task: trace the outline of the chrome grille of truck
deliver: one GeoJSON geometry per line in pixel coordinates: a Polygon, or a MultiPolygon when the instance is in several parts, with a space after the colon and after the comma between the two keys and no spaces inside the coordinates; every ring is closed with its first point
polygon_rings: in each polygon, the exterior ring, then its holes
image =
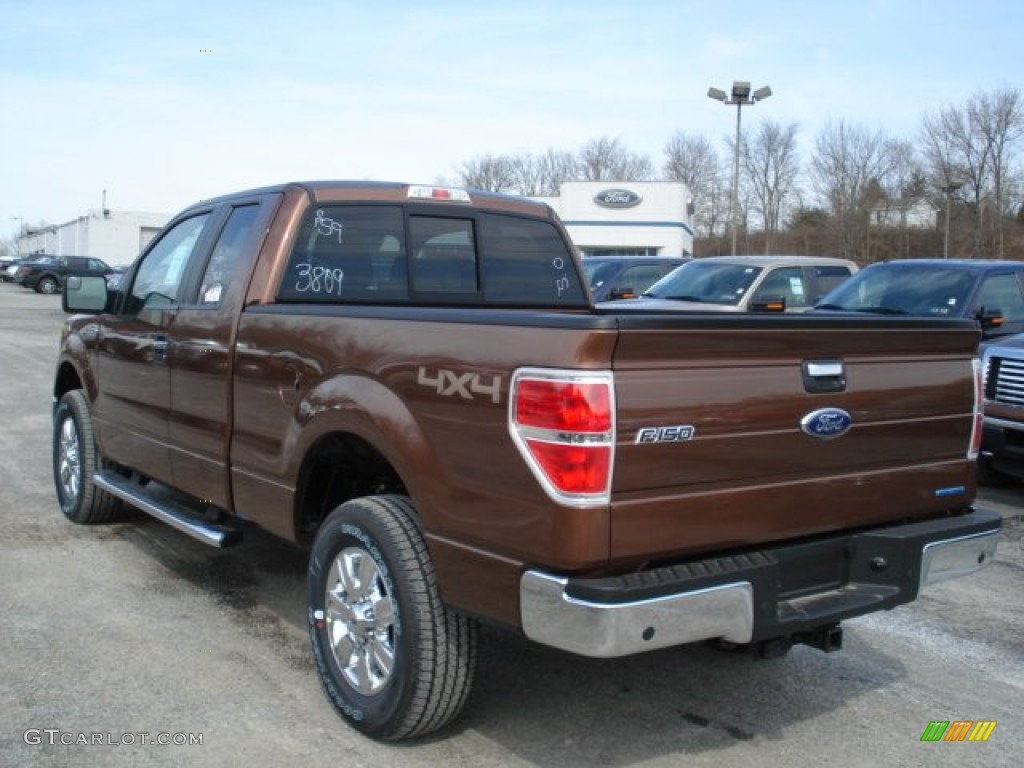
{"type": "Polygon", "coordinates": [[[1010,406],[1024,407],[1024,360],[994,357],[990,357],[986,395],[987,399],[1010,406]]]}

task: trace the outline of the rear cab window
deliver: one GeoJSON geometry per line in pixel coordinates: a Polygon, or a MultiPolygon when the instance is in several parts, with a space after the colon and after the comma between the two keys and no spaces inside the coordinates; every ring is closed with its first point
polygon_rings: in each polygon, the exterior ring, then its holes
{"type": "Polygon", "coordinates": [[[587,298],[568,248],[555,225],[543,220],[513,215],[388,204],[345,204],[318,205],[307,212],[297,236],[276,298],[282,302],[375,303],[441,305],[473,305],[490,304],[530,307],[587,307],[587,298]]]}

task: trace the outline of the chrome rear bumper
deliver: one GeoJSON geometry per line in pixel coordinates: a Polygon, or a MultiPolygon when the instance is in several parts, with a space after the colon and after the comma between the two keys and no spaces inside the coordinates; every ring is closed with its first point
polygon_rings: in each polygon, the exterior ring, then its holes
{"type": "Polygon", "coordinates": [[[521,617],[524,633],[534,641],[585,656],[615,657],[716,638],[740,645],[810,632],[846,619],[909,602],[925,587],[971,574],[993,561],[1002,517],[983,509],[970,514],[834,537],[606,579],[576,579],[533,570],[525,571],[520,582],[521,617]]]}

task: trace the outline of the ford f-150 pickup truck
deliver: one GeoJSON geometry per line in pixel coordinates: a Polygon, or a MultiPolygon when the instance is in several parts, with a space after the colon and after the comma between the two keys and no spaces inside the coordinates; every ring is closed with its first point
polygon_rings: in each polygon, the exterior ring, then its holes
{"type": "Polygon", "coordinates": [[[970,320],[863,316],[629,312],[595,309],[566,232],[548,206],[520,198],[416,185],[332,182],[287,184],[201,201],[173,219],[111,291],[101,277],[70,277],[62,295],[66,312],[54,382],[53,468],[60,507],[76,524],[109,521],[126,502],[215,547],[231,545],[253,524],[308,548],[308,623],[314,661],[327,695],[348,722],[375,739],[392,740],[425,734],[447,724],[463,707],[473,679],[478,621],[499,622],[540,643],[587,656],[614,657],[707,639],[772,655],[796,642],[836,651],[842,620],[906,603],[931,584],[977,570],[993,558],[1001,517],[972,506],[981,422],[977,326],[970,320]]]}

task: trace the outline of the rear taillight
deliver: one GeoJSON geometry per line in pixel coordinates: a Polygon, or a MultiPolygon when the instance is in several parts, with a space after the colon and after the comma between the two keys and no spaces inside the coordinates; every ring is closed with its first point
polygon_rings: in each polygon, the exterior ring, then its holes
{"type": "Polygon", "coordinates": [[[614,393],[612,372],[587,372],[540,369],[519,369],[512,378],[510,405],[510,433],[531,470],[546,492],[559,503],[582,506],[607,503],[609,499],[614,453],[614,393]]]}
{"type": "Polygon", "coordinates": [[[984,411],[984,394],[985,384],[981,364],[975,357],[972,361],[974,385],[974,402],[972,432],[967,457],[971,461],[976,460],[980,451],[983,433],[984,411]]]}

